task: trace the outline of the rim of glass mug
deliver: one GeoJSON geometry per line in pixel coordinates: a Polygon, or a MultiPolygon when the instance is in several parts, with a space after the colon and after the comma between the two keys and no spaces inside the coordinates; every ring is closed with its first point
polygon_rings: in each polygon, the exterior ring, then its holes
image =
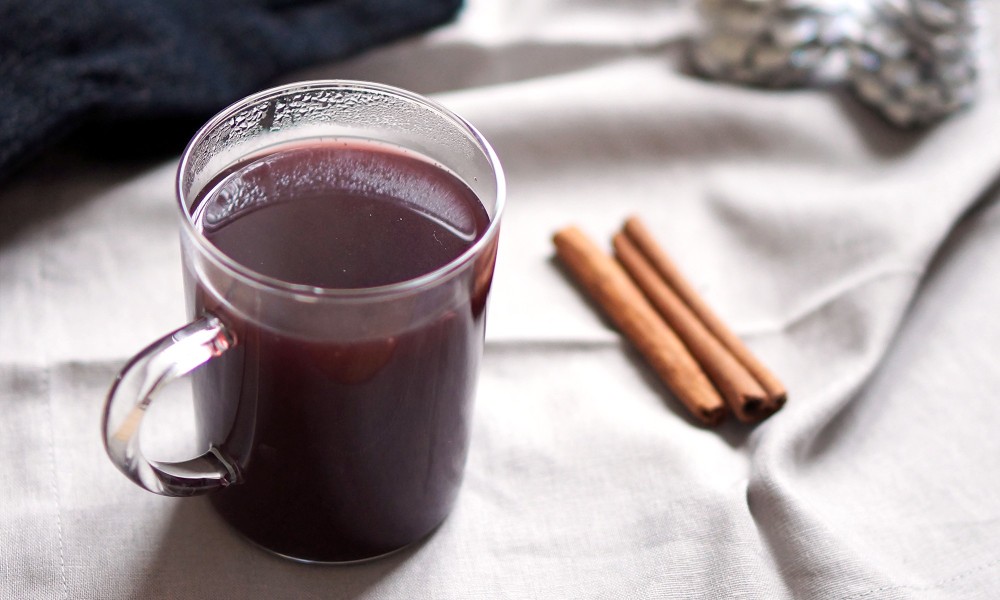
{"type": "MultiPolygon", "coordinates": [[[[266,89],[246,97],[226,107],[205,123],[190,140],[182,154],[175,181],[177,207],[182,213],[181,226],[185,234],[195,241],[199,250],[228,275],[246,284],[298,300],[304,296],[319,299],[344,300],[391,296],[413,292],[437,283],[460,270],[462,266],[479,254],[495,237],[506,200],[506,181],[499,159],[491,145],[473,125],[440,103],[408,90],[385,84],[357,80],[330,79],[295,82],[266,89]],[[208,240],[195,224],[191,204],[205,187],[195,189],[193,194],[185,192],[185,187],[195,187],[185,181],[196,148],[229,119],[254,104],[300,92],[316,91],[325,89],[347,91],[353,90],[387,95],[408,101],[449,121],[471,141],[484,156],[493,175],[494,197],[492,210],[487,206],[490,217],[489,225],[480,238],[460,255],[440,267],[409,280],[378,286],[362,288],[328,288],[291,283],[259,273],[229,257],[208,240]]],[[[252,155],[240,155],[226,166],[252,155]]],[[[220,172],[222,168],[213,168],[212,172],[220,172]]],[[[437,166],[448,169],[437,160],[437,166]]]]}

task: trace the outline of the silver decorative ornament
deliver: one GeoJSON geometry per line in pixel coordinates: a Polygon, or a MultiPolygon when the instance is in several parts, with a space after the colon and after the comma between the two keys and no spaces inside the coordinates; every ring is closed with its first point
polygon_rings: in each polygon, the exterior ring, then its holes
{"type": "Polygon", "coordinates": [[[848,41],[849,79],[858,98],[875,109],[895,126],[906,127],[924,125],[938,120],[972,103],[975,98],[980,66],[982,35],[982,6],[980,0],[875,0],[872,4],[871,18],[866,22],[861,35],[848,41]]]}
{"type": "Polygon", "coordinates": [[[806,85],[814,82],[819,78],[833,51],[842,47],[845,40],[858,34],[858,0],[700,0],[697,5],[702,30],[692,39],[690,59],[695,69],[711,78],[767,87],[786,87],[806,85]]]}

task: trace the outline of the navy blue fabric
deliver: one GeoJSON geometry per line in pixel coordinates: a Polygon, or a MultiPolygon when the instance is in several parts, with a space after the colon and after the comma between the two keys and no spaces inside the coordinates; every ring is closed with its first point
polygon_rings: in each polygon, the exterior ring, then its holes
{"type": "Polygon", "coordinates": [[[340,58],[451,20],[462,0],[0,0],[0,177],[81,125],[210,115],[234,100],[258,89],[279,74],[317,62],[340,58]]]}

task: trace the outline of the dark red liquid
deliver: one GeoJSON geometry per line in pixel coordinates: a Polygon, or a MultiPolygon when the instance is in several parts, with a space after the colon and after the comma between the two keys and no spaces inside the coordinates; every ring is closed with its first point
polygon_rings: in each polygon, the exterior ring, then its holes
{"type": "MultiPolygon", "coordinates": [[[[283,555],[318,561],[350,561],[386,554],[426,535],[444,519],[455,500],[467,453],[469,417],[483,333],[483,307],[493,260],[472,262],[457,283],[466,290],[452,306],[429,305],[414,313],[414,321],[370,337],[345,339],[277,330],[244,317],[201,286],[195,288],[195,311],[218,314],[237,336],[237,345],[195,374],[197,406],[205,439],[238,466],[243,481],[211,496],[215,508],[248,538],[283,555]]],[[[425,160],[368,145],[325,142],[278,151],[235,169],[197,204],[199,226],[210,241],[231,258],[265,276],[292,283],[329,288],[357,288],[387,285],[423,276],[460,256],[482,236],[490,220],[481,203],[462,181],[425,160]]],[[[383,328],[377,307],[367,316],[376,332],[383,328]]]]}

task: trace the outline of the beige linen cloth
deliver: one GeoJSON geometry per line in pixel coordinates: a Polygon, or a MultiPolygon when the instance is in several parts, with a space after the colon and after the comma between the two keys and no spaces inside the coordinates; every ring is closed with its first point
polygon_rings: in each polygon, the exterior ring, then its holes
{"type": "Polygon", "coordinates": [[[976,108],[923,132],[892,130],[840,90],[759,91],[691,78],[679,69],[680,46],[691,25],[679,4],[665,0],[470,1],[458,23],[427,36],[290,78],[345,77],[378,80],[430,94],[472,121],[493,142],[508,172],[509,193],[465,485],[455,512],[430,539],[388,559],[356,567],[306,567],[270,556],[237,537],[202,499],[166,499],[144,492],[119,475],[103,454],[98,425],[103,396],[124,361],[148,342],[185,322],[172,186],[176,162],[111,161],[58,151],[0,190],[0,599],[160,598],[609,598],[991,599],[1000,597],[1000,211],[995,186],[1000,170],[1000,78],[990,72],[976,108]],[[713,431],[697,427],[630,349],[569,283],[552,260],[552,231],[574,222],[604,243],[630,213],[642,216],[708,300],[789,385],[790,403],[772,419],[752,429],[733,422],[713,431]]]}

